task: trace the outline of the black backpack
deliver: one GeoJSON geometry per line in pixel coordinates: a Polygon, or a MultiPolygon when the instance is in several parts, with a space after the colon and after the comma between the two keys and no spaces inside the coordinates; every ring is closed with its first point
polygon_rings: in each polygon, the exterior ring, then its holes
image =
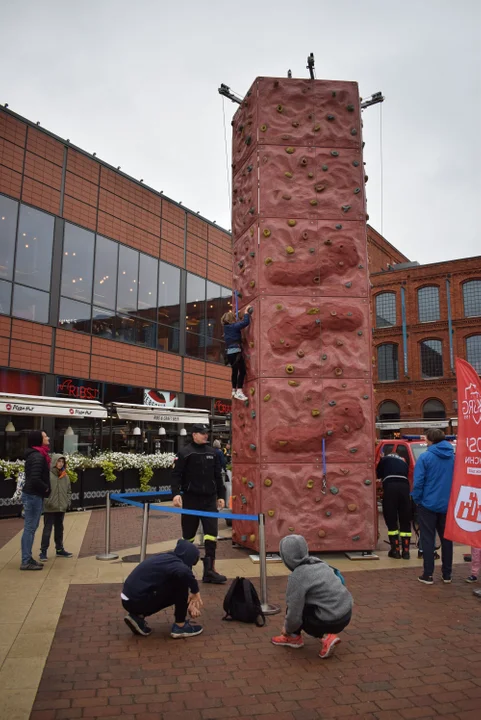
{"type": "Polygon", "coordinates": [[[251,581],[242,577],[237,577],[233,581],[224,599],[223,608],[226,614],[223,619],[229,621],[238,621],[246,623],[254,623],[259,627],[265,626],[265,618],[257,592],[251,581]]]}

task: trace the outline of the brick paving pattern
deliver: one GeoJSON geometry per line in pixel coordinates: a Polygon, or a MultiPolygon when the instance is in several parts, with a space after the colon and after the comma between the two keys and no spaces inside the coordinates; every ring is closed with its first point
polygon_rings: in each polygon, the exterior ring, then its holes
{"type": "MultiPolygon", "coordinates": [[[[439,718],[463,720],[478,720],[481,716],[481,616],[479,603],[464,582],[464,566],[456,566],[453,585],[443,585],[437,575],[435,586],[427,587],[416,582],[416,569],[348,572],[345,577],[355,599],[355,614],[334,657],[324,661],[318,658],[319,643],[308,637],[303,651],[274,647],[268,640],[282,625],[282,614],[269,619],[266,628],[221,621],[225,587],[203,586],[205,634],[193,639],[173,641],[168,635],[172,616],[164,612],[150,620],[155,633],[149,638],[134,638],[125,626],[119,600],[120,585],[80,585],[70,587],[34,705],[31,720],[55,720],[117,718],[124,720],[210,720],[227,718],[277,720],[358,717],[380,720],[408,720],[412,718],[439,718]]],[[[269,578],[270,601],[282,604],[286,578],[269,578]]]]}
{"type": "Polygon", "coordinates": [[[8,542],[19,532],[23,530],[24,523],[22,518],[2,518],[0,521],[0,548],[4,546],[8,542]]]}

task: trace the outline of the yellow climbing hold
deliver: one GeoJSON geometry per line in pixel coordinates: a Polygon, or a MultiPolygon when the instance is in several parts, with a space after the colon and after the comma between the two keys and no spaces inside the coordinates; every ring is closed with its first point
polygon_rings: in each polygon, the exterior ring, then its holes
{"type": "Polygon", "coordinates": [[[347,508],[349,512],[355,512],[357,509],[357,505],[353,503],[352,503],[348,505],[347,508]]]}
{"type": "Polygon", "coordinates": [[[264,480],[264,484],[267,488],[268,487],[272,486],[272,480],[269,478],[265,478],[264,480]]]}
{"type": "Polygon", "coordinates": [[[249,390],[251,396],[253,396],[255,393],[255,388],[253,387],[252,386],[249,390]]]}
{"type": "Polygon", "coordinates": [[[254,341],[250,341],[249,343],[249,347],[252,348],[254,348],[254,341]]]}
{"type": "Polygon", "coordinates": [[[264,399],[264,402],[268,402],[270,400],[271,396],[269,393],[265,395],[263,399],[264,399]]]}
{"type": "Polygon", "coordinates": [[[316,417],[320,415],[320,411],[317,409],[312,409],[311,411],[311,415],[314,417],[316,417]]]}
{"type": "Polygon", "coordinates": [[[316,125],[315,125],[313,129],[315,133],[316,132],[319,132],[321,128],[322,127],[318,124],[316,125]]]}
{"type": "Polygon", "coordinates": [[[326,535],[326,531],[322,529],[321,528],[318,532],[318,536],[321,538],[324,538],[326,535]]]}
{"type": "Polygon", "coordinates": [[[251,534],[249,538],[250,542],[253,543],[254,543],[256,539],[256,535],[255,534],[251,534]]]}
{"type": "Polygon", "coordinates": [[[313,308],[311,308],[305,312],[309,315],[312,315],[319,314],[319,308],[315,307],[313,308]]]}
{"type": "Polygon", "coordinates": [[[275,513],[275,510],[271,509],[269,510],[268,511],[268,516],[270,517],[274,517],[275,513]]]}
{"type": "Polygon", "coordinates": [[[312,489],[314,486],[314,481],[313,479],[309,479],[307,482],[306,486],[308,489],[312,489]]]}
{"type": "Polygon", "coordinates": [[[283,106],[280,104],[276,106],[278,107],[276,108],[278,113],[282,113],[283,111],[283,106]]]}
{"type": "Polygon", "coordinates": [[[295,152],[295,148],[290,146],[286,148],[286,153],[291,154],[293,154],[295,152]]]}
{"type": "Polygon", "coordinates": [[[253,288],[255,287],[255,281],[253,280],[251,280],[249,284],[250,287],[253,288]]]}
{"type": "Polygon", "coordinates": [[[282,310],[283,308],[282,304],[276,304],[276,310],[282,310]]]}
{"type": "Polygon", "coordinates": [[[311,199],[310,201],[310,205],[313,206],[314,206],[318,205],[318,201],[315,199],[311,199]]]}
{"type": "Polygon", "coordinates": [[[292,227],[296,226],[297,222],[295,219],[289,219],[287,222],[288,226],[292,227]]]}
{"type": "Polygon", "coordinates": [[[294,373],[295,368],[294,367],[292,364],[287,364],[285,368],[286,373],[290,374],[294,373]]]}
{"type": "Polygon", "coordinates": [[[288,383],[289,386],[295,387],[299,386],[300,383],[294,380],[289,380],[288,383]]]}
{"type": "Polygon", "coordinates": [[[294,532],[294,527],[290,527],[288,528],[290,532],[294,532]]]}
{"type": "Polygon", "coordinates": [[[289,254],[294,254],[295,252],[294,248],[291,246],[287,246],[286,249],[286,253],[289,254]]]}
{"type": "Polygon", "coordinates": [[[246,477],[242,477],[241,480],[243,484],[247,484],[247,479],[246,477]]]}
{"type": "Polygon", "coordinates": [[[293,177],[293,173],[292,173],[288,171],[287,171],[284,173],[287,178],[291,178],[293,177]]]}
{"type": "Polygon", "coordinates": [[[271,231],[267,228],[266,227],[263,231],[263,234],[266,238],[270,236],[271,235],[271,231]]]}
{"type": "Polygon", "coordinates": [[[280,340],[279,338],[279,343],[283,345],[285,342],[285,341],[282,337],[280,340]]]}
{"type": "Polygon", "coordinates": [[[279,440],[278,443],[282,447],[287,445],[288,443],[288,441],[286,440],[279,440]]]}
{"type": "Polygon", "coordinates": [[[260,127],[261,132],[266,132],[267,128],[267,125],[266,124],[262,124],[260,127]]]}

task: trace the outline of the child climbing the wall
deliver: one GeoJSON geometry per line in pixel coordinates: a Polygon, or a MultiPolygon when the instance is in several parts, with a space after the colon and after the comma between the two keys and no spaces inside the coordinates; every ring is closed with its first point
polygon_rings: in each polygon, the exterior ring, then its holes
{"type": "Polygon", "coordinates": [[[224,314],[220,320],[224,328],[224,337],[226,349],[227,363],[232,367],[232,397],[239,400],[244,401],[248,399],[243,392],[243,388],[246,372],[246,368],[242,350],[242,336],[241,331],[250,324],[250,315],[253,311],[253,307],[248,307],[243,319],[240,321],[236,320],[235,314],[231,311],[224,314]]]}
{"type": "Polygon", "coordinates": [[[292,573],[287,580],[286,601],[287,608],[284,626],[280,635],[272,638],[271,642],[276,645],[301,649],[304,645],[301,631],[321,640],[319,658],[325,659],[332,655],[336,645],[341,642],[338,635],[349,623],[351,619],[353,601],[350,593],[334,570],[322,560],[310,556],[305,538],[300,535],[288,535],[281,540],[279,552],[284,563],[292,573]]]}

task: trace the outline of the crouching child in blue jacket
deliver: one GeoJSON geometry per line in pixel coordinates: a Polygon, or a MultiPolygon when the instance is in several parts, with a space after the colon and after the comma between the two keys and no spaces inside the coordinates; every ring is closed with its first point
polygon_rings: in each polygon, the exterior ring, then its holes
{"type": "Polygon", "coordinates": [[[203,630],[202,626],[190,623],[186,614],[193,618],[199,618],[203,604],[200,595],[198,583],[191,568],[199,561],[199,549],[189,541],[180,539],[177,543],[175,550],[165,553],[157,554],[140,563],[126,579],[121,595],[122,605],[128,614],[124,619],[132,634],[147,636],[153,631],[146,623],[145,618],[174,605],[175,621],[171,630],[171,637],[175,639],[199,635],[203,630]]]}
{"type": "Polygon", "coordinates": [[[325,659],[332,655],[335,647],[340,641],[338,635],[349,623],[351,619],[353,602],[351,594],[333,568],[320,559],[310,556],[305,538],[300,535],[291,535],[283,538],[280,543],[280,554],[285,566],[293,572],[288,579],[286,594],[286,603],[287,607],[284,627],[281,635],[271,638],[272,644],[301,649],[304,645],[301,631],[321,640],[322,645],[318,657],[325,659]]]}

